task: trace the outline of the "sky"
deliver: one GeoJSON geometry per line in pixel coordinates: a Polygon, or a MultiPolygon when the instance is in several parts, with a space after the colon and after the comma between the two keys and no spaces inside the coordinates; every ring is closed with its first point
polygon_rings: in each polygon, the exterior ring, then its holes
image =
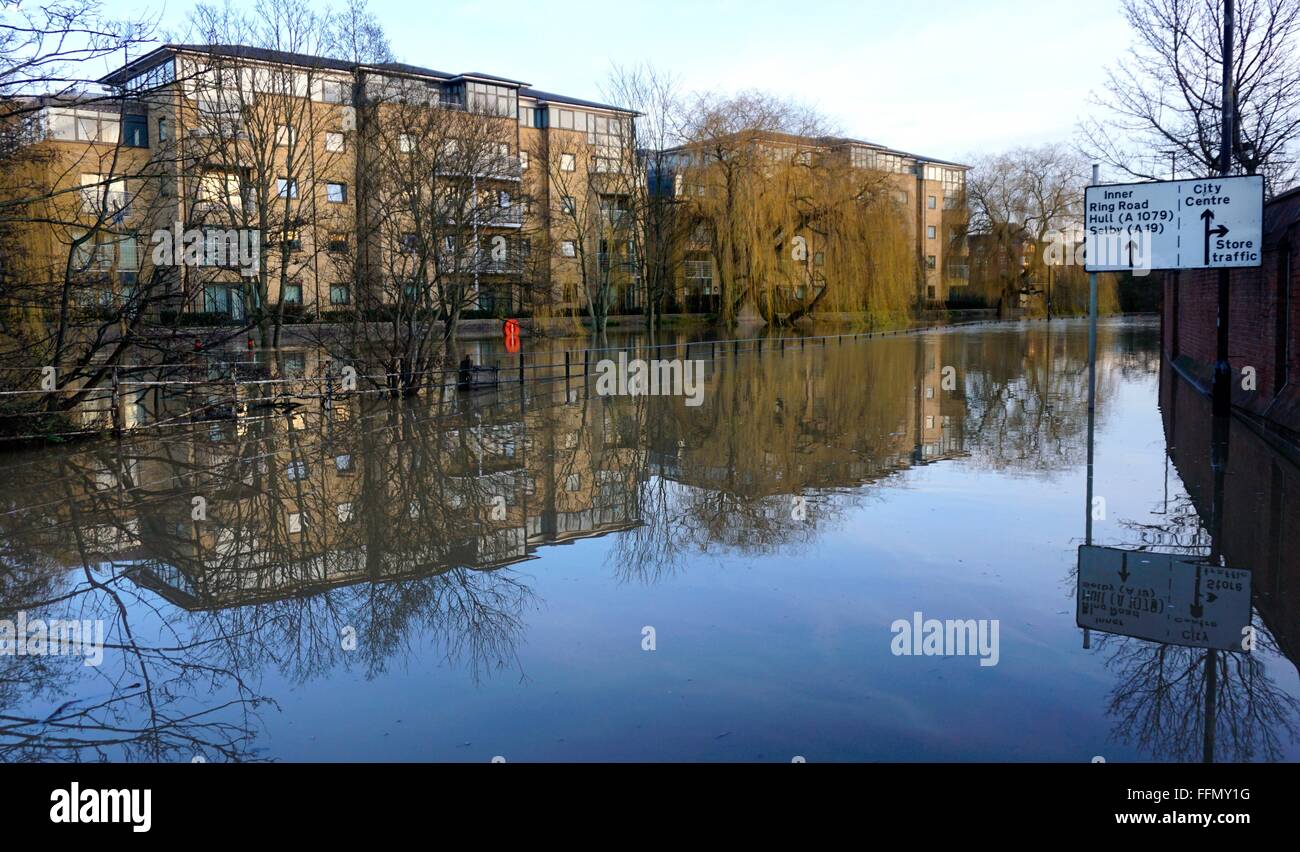
{"type": "MultiPolygon", "coordinates": [[[[686,90],[729,93],[754,87],[816,107],[841,133],[915,153],[959,161],[1021,145],[1073,141],[1078,120],[1090,112],[1089,93],[1100,92],[1107,68],[1126,52],[1132,40],[1118,0],[907,0],[842,2],[838,0],[702,0],[529,2],[525,0],[462,0],[435,4],[422,0],[371,0],[370,8],[385,27],[398,60],[452,72],[480,71],[527,82],[543,90],[599,100],[612,65],[648,62],[677,75],[686,90]]],[[[183,0],[103,0],[105,13],[139,17],[143,8],[159,15],[163,28],[181,28],[192,4],[183,0]]],[[[251,6],[254,0],[232,0],[236,6],[251,6]]]]}

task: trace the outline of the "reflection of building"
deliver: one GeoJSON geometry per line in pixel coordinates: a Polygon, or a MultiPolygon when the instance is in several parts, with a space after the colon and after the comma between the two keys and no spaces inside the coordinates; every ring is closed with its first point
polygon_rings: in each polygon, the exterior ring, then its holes
{"type": "MultiPolygon", "coordinates": [[[[1252,571],[1252,601],[1257,613],[1283,654],[1300,670],[1300,524],[1296,524],[1296,507],[1300,505],[1300,470],[1294,453],[1284,453],[1240,420],[1230,424],[1227,471],[1223,477],[1223,518],[1218,549],[1228,566],[1252,571]]],[[[1210,401],[1166,364],[1162,367],[1160,397],[1169,455],[1192,501],[1200,529],[1213,529],[1215,475],[1211,465],[1212,419],[1210,401]]],[[[1191,537],[1184,531],[1180,544],[1191,537]]]]}

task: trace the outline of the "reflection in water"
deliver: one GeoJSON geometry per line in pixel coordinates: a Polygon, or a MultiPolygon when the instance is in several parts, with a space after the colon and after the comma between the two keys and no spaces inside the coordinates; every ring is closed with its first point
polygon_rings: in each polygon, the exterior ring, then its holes
{"type": "Polygon", "coordinates": [[[1297,472],[1294,464],[1242,423],[1212,416],[1210,402],[1165,363],[1161,363],[1160,400],[1168,459],[1188,490],[1170,497],[1167,490],[1156,521],[1122,523],[1133,538],[1129,551],[1175,554],[1194,564],[1217,565],[1252,571],[1248,652],[1236,643],[1205,649],[1109,633],[1093,633],[1093,639],[1115,678],[1108,709],[1114,720],[1113,737],[1159,760],[1216,762],[1281,759],[1286,745],[1297,741],[1300,702],[1276,683],[1260,658],[1264,654],[1297,662],[1291,638],[1295,621],[1277,618],[1282,573],[1296,574],[1297,564],[1281,565],[1279,552],[1259,553],[1255,543],[1275,541],[1284,533],[1282,510],[1284,493],[1297,472]],[[1274,496],[1270,515],[1257,514],[1260,474],[1267,469],[1274,496]]]}
{"type": "MultiPolygon", "coordinates": [[[[278,713],[277,695],[263,695],[270,670],[290,684],[308,684],[348,670],[374,680],[429,647],[472,686],[488,678],[529,683],[520,653],[532,619],[546,609],[525,564],[554,565],[552,546],[610,535],[605,570],[630,586],[672,582],[713,556],[781,557],[813,546],[831,531],[852,525],[918,468],[938,463],[1049,481],[1080,467],[1086,455],[1086,338],[1073,331],[1039,325],[892,337],[823,346],[770,348],[761,355],[721,353],[708,367],[704,404],[696,409],[673,397],[602,397],[578,377],[484,391],[401,402],[342,395],[326,406],[248,407],[248,415],[156,434],[7,457],[0,508],[0,617],[103,619],[106,663],[92,671],[75,658],[0,656],[0,759],[255,760],[263,713],[278,713]]],[[[1117,685],[1111,710],[1124,734],[1157,758],[1194,758],[1196,670],[1202,651],[1107,639],[1117,685]]],[[[1289,732],[1297,708],[1245,655],[1223,655],[1219,682],[1222,755],[1235,759],[1276,755],[1275,739],[1289,732]]],[[[1120,383],[1157,369],[1151,329],[1119,324],[1102,326],[1098,412],[1103,422],[1120,383]]],[[[1295,660],[1294,638],[1273,632],[1296,622],[1282,592],[1294,547],[1240,555],[1277,594],[1257,601],[1267,640],[1295,660]]],[[[1191,504],[1171,509],[1168,528],[1134,528],[1142,543],[1194,552],[1205,544],[1194,486],[1191,504]]],[[[1198,472],[1185,467],[1166,398],[1174,464],[1191,486],[1198,472]]],[[[1234,445],[1233,465],[1256,464],[1234,445]]],[[[1189,412],[1177,428],[1201,428],[1189,412]]],[[[1274,518],[1286,511],[1282,483],[1274,518]]],[[[1251,523],[1244,511],[1225,525],[1251,523]]]]}

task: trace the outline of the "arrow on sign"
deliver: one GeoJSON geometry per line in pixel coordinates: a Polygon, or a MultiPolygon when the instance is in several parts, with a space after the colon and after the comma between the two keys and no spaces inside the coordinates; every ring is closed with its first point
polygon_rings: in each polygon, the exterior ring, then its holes
{"type": "Polygon", "coordinates": [[[1127,582],[1130,575],[1127,569],[1127,562],[1128,556],[1126,552],[1122,557],[1121,570],[1120,568],[1119,576],[1122,582],[1127,582]]]}
{"type": "Polygon", "coordinates": [[[1230,232],[1226,225],[1220,225],[1214,228],[1210,228],[1210,222],[1214,220],[1214,214],[1212,210],[1207,209],[1200,215],[1204,222],[1205,237],[1204,240],[1204,262],[1207,267],[1210,262],[1210,242],[1211,236],[1223,236],[1230,232]]]}

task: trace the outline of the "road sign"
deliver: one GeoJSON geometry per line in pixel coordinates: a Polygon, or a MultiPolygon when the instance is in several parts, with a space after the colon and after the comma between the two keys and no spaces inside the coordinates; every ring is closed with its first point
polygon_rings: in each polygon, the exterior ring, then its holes
{"type": "Polygon", "coordinates": [[[1227,650],[1243,650],[1243,629],[1250,624],[1251,572],[1195,563],[1176,555],[1086,545],[1079,548],[1076,598],[1076,623],[1080,627],[1164,643],[1227,650]]]}
{"type": "Polygon", "coordinates": [[[1090,272],[1260,267],[1262,258],[1263,178],[1259,175],[1205,179],[1088,186],[1085,193],[1086,270],[1090,272]]]}

